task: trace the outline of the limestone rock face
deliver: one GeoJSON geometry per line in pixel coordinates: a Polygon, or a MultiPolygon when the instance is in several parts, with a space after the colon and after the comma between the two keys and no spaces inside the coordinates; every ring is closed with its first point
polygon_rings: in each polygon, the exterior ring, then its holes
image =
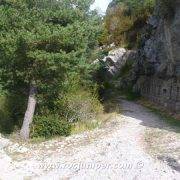
{"type": "MultiPolygon", "coordinates": [[[[139,55],[139,59],[137,63],[140,64],[139,68],[139,72],[143,72],[139,77],[134,88],[135,90],[140,92],[144,96],[148,97],[149,99],[162,105],[173,111],[180,112],[180,0],[174,0],[173,15],[167,18],[166,17],[156,16],[156,14],[150,18],[147,25],[151,31],[150,38],[144,40],[144,45],[140,51],[139,55]]],[[[158,11],[160,7],[156,7],[156,11],[158,11]]]]}
{"type": "Polygon", "coordinates": [[[122,48],[117,48],[119,49],[115,49],[109,52],[108,56],[106,56],[103,60],[106,64],[108,73],[110,74],[108,75],[114,76],[118,74],[121,70],[124,65],[129,61],[134,60],[136,55],[136,51],[129,51],[131,50],[127,51],[126,49],[122,48]]]}
{"type": "MultiPolygon", "coordinates": [[[[163,4],[162,5],[163,1],[158,0],[155,8],[154,13],[148,20],[146,25],[143,30],[142,35],[141,42],[141,46],[136,52],[127,50],[121,48],[111,51],[107,57],[103,60],[108,63],[107,71],[112,75],[121,74],[118,77],[117,86],[121,88],[133,87],[134,91],[163,106],[170,110],[177,112],[180,112],[180,0],[166,1],[170,4],[163,4]],[[133,65],[132,65],[130,70],[122,75],[123,68],[126,64],[126,63],[133,61],[133,65]],[[167,7],[162,7],[165,5],[167,7]]],[[[118,0],[113,0],[110,4],[108,8],[107,13],[111,10],[117,6],[118,0]]]]}

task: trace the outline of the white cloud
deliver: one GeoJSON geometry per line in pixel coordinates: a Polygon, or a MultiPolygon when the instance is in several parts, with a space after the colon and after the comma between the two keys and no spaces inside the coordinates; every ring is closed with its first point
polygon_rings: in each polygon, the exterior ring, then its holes
{"type": "Polygon", "coordinates": [[[110,0],[95,0],[95,2],[91,7],[92,11],[94,9],[100,10],[101,13],[105,13],[109,3],[112,1],[110,0]]]}

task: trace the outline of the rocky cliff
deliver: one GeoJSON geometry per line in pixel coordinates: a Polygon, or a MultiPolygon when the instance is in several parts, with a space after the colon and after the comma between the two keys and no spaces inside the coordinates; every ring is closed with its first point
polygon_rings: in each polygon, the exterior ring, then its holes
{"type": "MultiPolygon", "coordinates": [[[[146,29],[146,31],[150,32],[150,37],[142,39],[142,47],[139,51],[139,57],[138,61],[139,67],[139,75],[136,83],[134,87],[134,90],[138,91],[144,96],[155,102],[168,108],[169,109],[177,112],[180,111],[180,0],[175,0],[169,9],[170,12],[166,12],[166,14],[160,13],[158,12],[162,12],[162,4],[158,3],[153,16],[149,20],[146,29]]],[[[167,6],[170,7],[170,5],[167,6]]]]}
{"type": "MultiPolygon", "coordinates": [[[[134,91],[139,93],[143,96],[173,111],[180,112],[180,1],[178,0],[173,1],[167,0],[166,5],[164,2],[166,1],[159,0],[156,5],[154,13],[149,19],[142,33],[141,41],[141,45],[137,51],[137,54],[133,60],[134,62],[129,72],[122,76],[119,76],[119,85],[122,87],[127,85],[127,84],[132,86],[134,91]]],[[[128,62],[128,60],[124,60],[124,56],[118,59],[118,61],[128,62]]],[[[112,8],[113,3],[111,3],[110,8],[112,8]]],[[[122,69],[122,67],[118,69],[122,69]]]]}

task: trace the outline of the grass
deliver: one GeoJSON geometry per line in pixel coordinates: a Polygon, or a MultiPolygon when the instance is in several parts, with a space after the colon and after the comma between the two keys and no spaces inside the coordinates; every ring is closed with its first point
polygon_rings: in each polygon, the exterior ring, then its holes
{"type": "Polygon", "coordinates": [[[153,103],[145,99],[141,98],[138,102],[144,106],[149,109],[154,113],[160,117],[160,119],[164,120],[166,123],[172,127],[175,127],[180,133],[180,119],[172,114],[173,113],[168,112],[167,110],[162,108],[163,107],[158,107],[160,106],[156,105],[153,103]]]}
{"type": "Polygon", "coordinates": [[[87,131],[91,131],[97,128],[100,128],[116,115],[116,114],[121,112],[119,104],[116,99],[116,97],[113,93],[104,103],[103,101],[104,110],[105,111],[97,115],[96,119],[89,121],[80,121],[76,123],[72,126],[71,133],[72,135],[75,134],[81,133],[87,131]]]}
{"type": "MultiPolygon", "coordinates": [[[[71,131],[71,135],[79,134],[84,132],[96,130],[94,129],[99,128],[103,128],[103,127],[106,123],[110,122],[111,118],[112,120],[115,115],[116,115],[114,107],[115,108],[119,108],[111,102],[111,104],[108,100],[108,104],[106,101],[106,106],[112,106],[109,108],[113,108],[108,112],[109,113],[105,112],[99,115],[98,116],[96,120],[89,122],[78,122],[73,124],[71,131]]],[[[57,140],[62,140],[66,137],[58,136],[56,136],[48,138],[42,137],[36,137],[29,139],[29,141],[28,142],[24,142],[20,137],[18,132],[15,132],[13,133],[6,138],[8,138],[13,142],[15,143],[18,142],[18,144],[22,145],[35,144],[39,144],[47,141],[54,140],[59,139],[57,140]]]]}
{"type": "Polygon", "coordinates": [[[175,162],[178,162],[179,158],[178,159],[180,152],[179,145],[180,133],[178,133],[174,127],[172,130],[172,128],[168,130],[169,129],[151,128],[147,128],[145,132],[144,141],[145,139],[145,146],[147,151],[151,156],[160,160],[166,161],[166,163],[172,167],[179,168],[179,164],[178,166],[175,162]],[[174,161],[171,161],[172,160],[174,161]]]}
{"type": "Polygon", "coordinates": [[[178,159],[180,151],[179,147],[180,131],[180,121],[178,118],[174,117],[172,113],[171,113],[159,106],[145,99],[141,98],[138,102],[142,105],[149,109],[152,112],[158,116],[159,118],[160,123],[163,123],[163,128],[153,127],[155,128],[146,128],[144,139],[146,149],[149,154],[153,157],[166,162],[170,167],[175,168],[179,168],[179,164],[177,167],[176,161],[177,163],[179,159],[178,159]]]}
{"type": "Polygon", "coordinates": [[[123,94],[124,94],[126,99],[130,101],[135,101],[139,99],[140,97],[140,95],[139,94],[132,91],[124,91],[123,94]]]}
{"type": "Polygon", "coordinates": [[[87,131],[91,131],[98,128],[102,128],[104,124],[105,124],[111,120],[109,119],[112,119],[114,117],[115,113],[111,112],[112,113],[108,113],[104,112],[104,113],[98,116],[96,120],[89,122],[79,122],[75,123],[72,127],[71,134],[74,135],[72,134],[77,134],[82,133],[87,131]]]}
{"type": "Polygon", "coordinates": [[[72,127],[71,134],[76,134],[81,133],[86,131],[90,131],[99,127],[100,127],[100,125],[101,123],[95,120],[91,122],[79,122],[75,123],[72,127]]]}
{"type": "MultiPolygon", "coordinates": [[[[71,136],[75,134],[79,134],[87,131],[91,131],[97,128],[99,128],[101,123],[97,121],[93,121],[95,122],[78,122],[73,124],[71,128],[71,134],[68,136],[71,136]]],[[[49,138],[41,137],[34,137],[29,140],[29,143],[33,144],[37,144],[51,140],[65,138],[62,136],[54,136],[49,138]]]]}
{"type": "Polygon", "coordinates": [[[117,88],[114,92],[116,95],[115,94],[116,99],[119,95],[120,96],[124,98],[129,101],[136,101],[140,99],[141,97],[142,96],[138,93],[134,92],[133,91],[131,87],[125,89],[121,89],[117,88]]]}
{"type": "MultiPolygon", "coordinates": [[[[111,106],[112,105],[114,104],[109,102],[108,101],[108,105],[107,103],[106,106],[110,106],[112,107],[109,107],[114,109],[113,111],[105,112],[101,114],[99,114],[95,120],[89,121],[83,121],[85,122],[80,121],[73,124],[71,128],[71,134],[69,136],[75,135],[76,134],[80,134],[84,132],[91,131],[92,131],[98,128],[102,128],[104,124],[105,125],[108,122],[116,115],[114,107],[116,106],[111,106]]],[[[52,136],[54,137],[47,138],[41,137],[37,137],[31,138],[28,142],[28,143],[33,144],[38,144],[47,141],[57,139],[62,139],[65,137],[59,136],[52,136]]],[[[13,136],[13,138],[15,141],[18,140],[18,136],[13,136]]],[[[117,106],[116,108],[118,108],[117,106]]]]}
{"type": "MultiPolygon", "coordinates": [[[[103,127],[103,125],[110,121],[110,119],[114,118],[115,107],[117,111],[117,107],[118,108],[113,102],[108,102],[110,101],[106,102],[106,108],[108,107],[110,108],[109,112],[105,112],[98,115],[96,119],[91,121],[83,121],[85,122],[80,121],[73,124],[71,128],[71,132],[70,136],[75,134],[79,134],[87,131],[91,131],[97,128],[99,128],[103,127]],[[113,109],[114,109],[113,111],[110,111],[113,109]]],[[[65,137],[59,136],[54,136],[49,138],[41,137],[34,137],[30,139],[26,142],[21,139],[19,133],[19,131],[18,130],[7,136],[5,137],[11,140],[11,141],[15,143],[18,142],[18,144],[24,145],[25,144],[37,144],[42,143],[46,141],[57,139],[62,139],[65,137]]]]}

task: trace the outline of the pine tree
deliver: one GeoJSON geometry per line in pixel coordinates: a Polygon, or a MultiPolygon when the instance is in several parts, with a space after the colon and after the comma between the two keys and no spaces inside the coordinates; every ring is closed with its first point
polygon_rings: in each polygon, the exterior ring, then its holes
{"type": "Polygon", "coordinates": [[[76,74],[78,74],[82,77],[87,76],[90,71],[90,64],[89,60],[90,50],[96,46],[98,36],[100,29],[100,19],[95,12],[88,11],[92,1],[90,0],[68,0],[64,1],[52,0],[2,0],[0,4],[0,72],[1,80],[5,89],[14,94],[18,93],[26,97],[28,103],[26,112],[24,118],[23,125],[21,129],[21,136],[25,139],[29,139],[29,129],[37,104],[53,102],[63,90],[63,85],[67,78],[76,74]],[[82,72],[87,72],[83,74],[82,72]]]}

